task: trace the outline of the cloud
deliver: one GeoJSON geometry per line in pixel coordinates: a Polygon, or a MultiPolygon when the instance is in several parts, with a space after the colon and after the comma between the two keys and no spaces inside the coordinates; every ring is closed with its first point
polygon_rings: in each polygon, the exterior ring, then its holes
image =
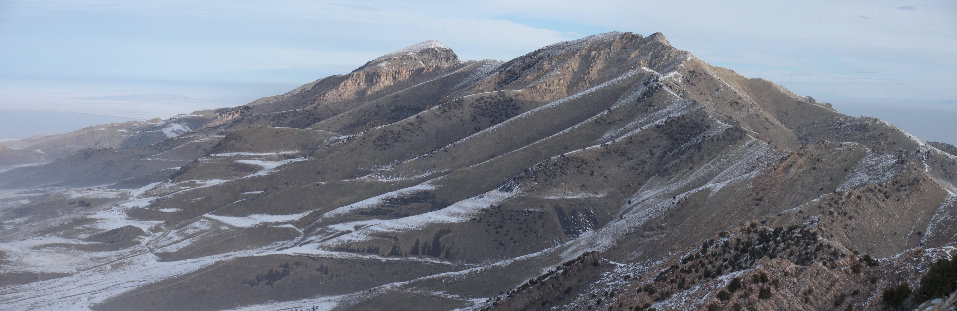
{"type": "Polygon", "coordinates": [[[905,5],[907,6],[898,6],[897,9],[900,10],[914,11],[918,9],[918,7],[910,5],[905,5]]]}

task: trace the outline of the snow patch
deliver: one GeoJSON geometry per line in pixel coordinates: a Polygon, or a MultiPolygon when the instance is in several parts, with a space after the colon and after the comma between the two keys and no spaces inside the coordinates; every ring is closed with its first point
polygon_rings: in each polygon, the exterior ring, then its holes
{"type": "Polygon", "coordinates": [[[267,223],[284,223],[296,221],[312,212],[308,211],[299,214],[283,215],[255,214],[241,217],[229,216],[221,216],[209,214],[204,215],[203,217],[209,218],[237,228],[247,228],[256,226],[267,223]]]}
{"type": "Polygon", "coordinates": [[[160,237],[154,239],[148,243],[154,247],[154,251],[165,252],[175,252],[188,246],[198,239],[213,228],[212,222],[207,219],[199,219],[182,228],[170,231],[166,234],[160,237]]]}
{"type": "Polygon", "coordinates": [[[628,124],[620,128],[611,130],[605,133],[599,141],[609,142],[614,139],[631,136],[653,126],[664,124],[667,120],[681,115],[686,112],[688,108],[692,106],[692,103],[688,101],[678,100],[672,104],[663,109],[656,111],[641,118],[634,120],[628,124]]]}
{"type": "Polygon", "coordinates": [[[491,77],[491,73],[495,71],[498,68],[502,66],[503,62],[499,61],[485,61],[480,67],[474,70],[471,74],[456,85],[454,89],[458,89],[466,85],[470,85],[477,82],[483,81],[491,77]]]}
{"type": "Polygon", "coordinates": [[[158,221],[136,220],[128,217],[126,213],[126,209],[114,207],[109,209],[97,212],[90,215],[88,217],[97,220],[95,227],[105,230],[110,230],[127,226],[133,226],[139,228],[145,232],[149,232],[152,227],[163,224],[163,221],[158,221]]]}
{"type": "Polygon", "coordinates": [[[83,252],[59,248],[45,248],[45,246],[57,244],[76,245],[85,245],[94,243],[51,236],[43,237],[0,243],[0,249],[5,255],[5,259],[8,263],[2,270],[10,270],[15,267],[16,271],[71,273],[76,272],[78,267],[88,263],[86,258],[76,255],[83,252]]]}
{"type": "Polygon", "coordinates": [[[741,270],[718,277],[715,281],[698,284],[688,289],[672,295],[668,299],[656,303],[652,305],[655,309],[664,310],[674,310],[698,307],[702,306],[711,298],[710,293],[716,293],[721,288],[725,288],[730,283],[732,279],[740,276],[750,270],[741,270]]]}
{"type": "Polygon", "coordinates": [[[295,158],[291,159],[276,161],[252,160],[237,160],[234,162],[253,165],[260,166],[262,169],[259,171],[250,175],[243,177],[244,178],[255,176],[262,176],[267,175],[279,167],[286,164],[303,161],[307,160],[307,158],[295,158]]]}
{"type": "MultiPolygon", "coordinates": [[[[615,268],[602,274],[601,279],[590,284],[588,289],[577,297],[571,305],[576,305],[581,306],[593,304],[593,297],[605,295],[609,291],[621,292],[631,286],[632,282],[639,279],[654,267],[659,266],[664,260],[660,259],[658,260],[646,260],[635,263],[620,263],[609,261],[615,268]]],[[[614,300],[608,299],[603,305],[596,309],[603,309],[608,307],[614,300]]]]}
{"type": "Polygon", "coordinates": [[[347,295],[343,295],[341,296],[327,296],[290,301],[274,302],[240,307],[235,309],[231,309],[228,311],[248,311],[271,310],[298,310],[321,311],[326,311],[333,310],[347,295]]]}
{"type": "Polygon", "coordinates": [[[192,130],[189,127],[183,124],[179,123],[171,123],[164,127],[161,131],[169,138],[173,138],[182,135],[192,130]]]}
{"type": "Polygon", "coordinates": [[[729,88],[741,98],[747,101],[753,105],[757,106],[757,103],[748,95],[740,91],[729,83],[720,77],[708,68],[707,64],[704,68],[707,73],[711,76],[716,79],[729,88]]]}
{"type": "Polygon", "coordinates": [[[327,226],[331,229],[347,233],[324,242],[320,244],[332,246],[347,242],[363,241],[368,239],[377,233],[407,231],[422,228],[428,225],[440,223],[457,223],[466,221],[483,210],[515,196],[519,192],[504,192],[496,189],[474,197],[457,202],[443,209],[401,218],[384,220],[376,219],[343,223],[327,226]]]}
{"type": "Polygon", "coordinates": [[[369,198],[344,206],[332,210],[323,214],[321,218],[329,218],[351,212],[355,210],[374,207],[383,203],[386,199],[398,197],[423,191],[435,190],[437,187],[431,183],[435,180],[431,180],[420,184],[386,193],[369,198]]]}
{"type": "Polygon", "coordinates": [[[887,154],[881,155],[868,151],[866,155],[858,162],[853,170],[842,184],[837,187],[836,191],[846,191],[850,189],[872,184],[880,184],[888,182],[891,178],[897,174],[898,169],[895,165],[897,159],[895,156],[887,154]]]}
{"type": "Polygon", "coordinates": [[[65,193],[70,199],[83,198],[116,198],[121,196],[127,193],[127,191],[121,190],[104,188],[100,187],[92,187],[90,188],[76,188],[67,190],[65,193]]]}
{"type": "Polygon", "coordinates": [[[921,240],[921,244],[926,243],[928,239],[933,236],[936,232],[938,225],[948,226],[948,224],[953,224],[956,219],[954,219],[954,212],[950,210],[957,200],[957,194],[950,192],[950,196],[943,200],[935,212],[928,224],[924,234],[921,240]]]}
{"type": "Polygon", "coordinates": [[[191,187],[187,190],[194,190],[213,186],[225,183],[230,181],[231,180],[217,179],[211,179],[207,180],[190,180],[185,182],[193,182],[197,184],[195,187],[191,187]]]}
{"type": "Polygon", "coordinates": [[[434,40],[431,40],[419,43],[418,43],[385,55],[381,58],[391,57],[400,55],[411,54],[427,49],[449,49],[448,47],[438,41],[434,40]]]}
{"type": "Polygon", "coordinates": [[[601,198],[607,196],[607,193],[593,193],[581,192],[579,193],[568,193],[548,195],[537,196],[538,198],[545,199],[582,199],[601,198]]]}
{"type": "Polygon", "coordinates": [[[129,199],[118,206],[121,208],[147,207],[152,201],[156,199],[155,197],[144,196],[145,193],[149,191],[154,189],[162,183],[160,182],[155,182],[136,189],[131,190],[129,194],[129,199]]]}
{"type": "Polygon", "coordinates": [[[148,253],[135,254],[107,264],[97,265],[65,277],[0,288],[0,301],[4,301],[4,308],[14,310],[32,310],[36,309],[51,310],[85,310],[108,299],[129,291],[158,281],[183,275],[226,259],[252,255],[251,252],[237,252],[186,260],[167,262],[159,261],[155,255],[148,253]]]}
{"type": "Polygon", "coordinates": [[[280,151],[260,153],[248,152],[232,152],[226,153],[210,154],[211,157],[229,157],[246,156],[250,157],[263,156],[275,156],[282,155],[297,154],[303,152],[300,150],[286,150],[284,151],[280,151]]]}

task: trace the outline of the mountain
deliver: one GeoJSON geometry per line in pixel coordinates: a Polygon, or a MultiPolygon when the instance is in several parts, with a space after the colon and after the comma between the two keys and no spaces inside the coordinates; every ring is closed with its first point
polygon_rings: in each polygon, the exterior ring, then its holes
{"type": "MultiPolygon", "coordinates": [[[[951,145],[923,141],[888,123],[872,118],[854,118],[836,112],[830,105],[799,96],[770,81],[746,78],[728,69],[713,66],[673,46],[659,32],[649,36],[613,32],[548,46],[509,61],[460,61],[451,49],[432,40],[376,58],[351,73],[323,78],[288,92],[229,109],[199,113],[179,132],[181,117],[146,125],[111,125],[43,139],[50,141],[76,141],[79,146],[39,160],[47,162],[0,172],[0,302],[12,309],[176,310],[263,309],[307,310],[486,309],[492,310],[587,309],[878,309],[901,305],[914,307],[948,288],[935,278],[957,252],[957,158],[951,145]],[[120,128],[86,141],[100,129],[120,128]]],[[[0,151],[2,155],[46,149],[22,141],[0,151]]]]}

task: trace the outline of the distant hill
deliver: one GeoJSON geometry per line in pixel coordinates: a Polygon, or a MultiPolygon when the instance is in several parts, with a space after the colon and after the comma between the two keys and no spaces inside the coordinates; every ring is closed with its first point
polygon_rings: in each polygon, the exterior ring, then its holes
{"type": "Polygon", "coordinates": [[[63,133],[94,125],[128,121],[129,118],[79,113],[46,111],[16,110],[3,110],[0,114],[0,142],[21,139],[34,136],[63,133]]]}

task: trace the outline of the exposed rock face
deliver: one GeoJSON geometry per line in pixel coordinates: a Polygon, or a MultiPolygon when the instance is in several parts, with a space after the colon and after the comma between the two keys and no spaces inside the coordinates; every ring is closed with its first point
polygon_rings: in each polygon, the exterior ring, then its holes
{"type": "Polygon", "coordinates": [[[236,115],[242,116],[249,115],[251,119],[239,122],[238,126],[262,123],[278,123],[284,126],[302,128],[354,109],[371,101],[384,93],[396,92],[461,70],[473,63],[461,63],[454,51],[435,41],[427,41],[383,56],[367,63],[349,74],[327,77],[308,84],[282,95],[264,98],[253,102],[241,109],[233,109],[229,118],[236,119],[236,115]]]}
{"type": "Polygon", "coordinates": [[[547,101],[554,100],[584,91],[591,87],[620,76],[622,74],[631,70],[643,70],[653,72],[672,72],[683,61],[690,57],[689,53],[672,48],[660,33],[645,38],[639,35],[623,35],[619,33],[608,33],[573,41],[565,42],[543,48],[504,64],[495,73],[480,84],[479,90],[521,90],[536,95],[537,99],[547,101]]]}
{"type": "MultiPolygon", "coordinates": [[[[608,33],[546,47],[509,61],[460,61],[450,49],[432,40],[382,56],[347,74],[323,78],[282,95],[264,98],[244,106],[203,114],[193,123],[157,123],[144,133],[174,133],[168,138],[134,134],[67,151],[50,163],[0,173],[0,255],[0,273],[16,277],[0,286],[0,302],[17,309],[79,306],[102,310],[215,309],[484,309],[507,310],[550,309],[680,310],[693,309],[877,309],[889,306],[882,291],[902,283],[917,291],[932,262],[953,255],[957,238],[957,158],[947,145],[924,142],[881,120],[843,116],[827,104],[793,93],[770,81],[747,78],[707,63],[671,46],[662,34],[608,33]]],[[[917,307],[911,295],[900,303],[917,307]]]]}

